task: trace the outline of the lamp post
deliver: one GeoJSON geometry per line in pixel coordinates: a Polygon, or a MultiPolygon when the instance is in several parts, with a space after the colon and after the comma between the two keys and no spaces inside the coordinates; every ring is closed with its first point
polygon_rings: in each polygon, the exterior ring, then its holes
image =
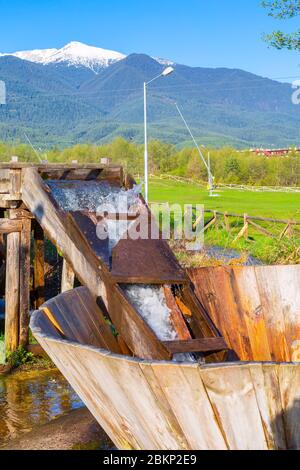
{"type": "Polygon", "coordinates": [[[145,146],[144,155],[144,168],[145,190],[145,200],[148,205],[148,198],[149,194],[148,189],[149,188],[148,183],[149,178],[148,171],[148,140],[147,117],[147,87],[148,85],[156,80],[161,77],[165,77],[173,73],[175,68],[171,67],[167,67],[161,74],[155,77],[151,80],[147,82],[144,82],[144,142],[145,146]]]}

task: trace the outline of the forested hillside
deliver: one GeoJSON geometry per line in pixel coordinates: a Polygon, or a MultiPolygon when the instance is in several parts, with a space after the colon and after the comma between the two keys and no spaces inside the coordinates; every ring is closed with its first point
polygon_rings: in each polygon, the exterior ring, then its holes
{"type": "MultiPolygon", "coordinates": [[[[300,186],[300,153],[292,150],[288,156],[282,157],[273,157],[269,158],[256,155],[250,152],[241,152],[228,147],[220,149],[207,148],[203,150],[205,157],[210,151],[212,166],[212,171],[216,178],[216,183],[222,183],[279,186],[300,186]]],[[[143,155],[144,147],[118,137],[112,143],[101,145],[78,145],[62,150],[56,148],[40,155],[41,159],[46,159],[50,162],[71,162],[75,160],[82,162],[99,162],[102,157],[111,157],[113,162],[121,164],[131,173],[143,179],[143,155]]],[[[149,161],[151,175],[175,175],[207,182],[207,173],[198,153],[194,148],[188,147],[179,150],[173,145],[154,140],[149,142],[149,161]]],[[[0,161],[9,161],[12,155],[17,155],[21,161],[38,161],[37,156],[31,147],[23,144],[15,145],[0,143],[0,161]]]]}
{"type": "MultiPolygon", "coordinates": [[[[7,82],[7,106],[0,106],[0,139],[7,141],[24,141],[24,133],[28,134],[34,144],[42,148],[57,145],[64,147],[79,143],[106,143],[118,136],[140,143],[143,139],[143,81],[148,80],[162,72],[164,65],[144,54],[133,54],[103,69],[96,76],[89,68],[57,64],[42,65],[10,56],[0,57],[0,80],[7,82]]],[[[174,74],[169,77],[160,79],[149,86],[149,131],[151,137],[182,146],[189,141],[189,136],[174,106],[174,101],[178,103],[197,138],[204,144],[220,147],[226,145],[244,148],[259,146],[286,146],[299,145],[300,107],[293,105],[291,100],[292,90],[290,85],[263,78],[241,70],[223,69],[194,68],[176,64],[174,74]]]]}

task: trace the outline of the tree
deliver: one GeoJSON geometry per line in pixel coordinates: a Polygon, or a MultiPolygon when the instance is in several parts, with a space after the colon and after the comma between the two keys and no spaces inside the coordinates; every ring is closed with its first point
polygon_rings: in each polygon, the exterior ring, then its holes
{"type": "MultiPolygon", "coordinates": [[[[268,10],[271,17],[281,20],[290,19],[295,17],[300,16],[300,0],[264,0],[261,5],[268,10]]],[[[278,49],[283,49],[296,50],[300,51],[300,29],[292,33],[285,33],[279,30],[274,31],[270,34],[265,35],[264,38],[269,44],[269,45],[278,49]]]]}

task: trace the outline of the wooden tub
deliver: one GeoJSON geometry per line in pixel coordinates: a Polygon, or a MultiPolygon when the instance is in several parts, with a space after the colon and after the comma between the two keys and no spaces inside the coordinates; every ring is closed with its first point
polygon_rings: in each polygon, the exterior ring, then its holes
{"type": "MultiPolygon", "coordinates": [[[[300,363],[263,362],[238,362],[202,366],[190,363],[182,364],[171,362],[145,361],[113,354],[105,348],[101,334],[102,326],[96,301],[85,287],[63,294],[32,314],[31,327],[34,335],[67,379],[109,436],[119,449],[173,450],[182,449],[202,450],[291,449],[300,449],[300,363]],[[73,307],[76,315],[69,314],[73,307]]],[[[252,344],[248,337],[250,330],[254,335],[255,327],[259,333],[262,325],[256,326],[257,315],[249,315],[250,309],[239,314],[245,317],[248,330],[236,331],[236,337],[243,337],[237,344],[243,343],[252,344]]],[[[233,329],[228,319],[222,324],[222,309],[218,317],[223,330],[230,337],[233,329]]],[[[289,277],[288,289],[298,303],[299,297],[295,286],[292,294],[292,282],[296,279],[289,277]]],[[[300,312],[293,299],[291,310],[299,322],[300,312]]],[[[283,333],[289,345],[290,330],[287,326],[283,333]]],[[[274,278],[271,276],[263,282],[270,286],[274,278]]],[[[269,361],[270,355],[264,357],[260,350],[261,361],[269,361]]],[[[252,357],[256,355],[255,348],[250,348],[252,357]]],[[[224,308],[227,316],[232,310],[224,308]]],[[[247,355],[246,348],[243,352],[243,360],[247,355]]],[[[224,290],[224,301],[220,308],[226,305],[224,290]]],[[[298,340],[292,335],[292,343],[298,340]]],[[[265,325],[267,335],[269,325],[265,325]]],[[[281,297],[275,297],[278,303],[281,297]]]]}

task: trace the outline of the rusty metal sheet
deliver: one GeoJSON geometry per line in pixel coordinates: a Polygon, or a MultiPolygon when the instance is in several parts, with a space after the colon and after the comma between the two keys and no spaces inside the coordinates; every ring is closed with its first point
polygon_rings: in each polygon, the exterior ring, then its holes
{"type": "Polygon", "coordinates": [[[79,228],[84,235],[87,241],[98,258],[102,259],[109,268],[110,263],[109,246],[109,240],[100,240],[97,236],[97,232],[96,232],[98,220],[96,215],[92,213],[85,212],[79,211],[74,212],[70,212],[70,213],[77,224],[79,228]]]}

